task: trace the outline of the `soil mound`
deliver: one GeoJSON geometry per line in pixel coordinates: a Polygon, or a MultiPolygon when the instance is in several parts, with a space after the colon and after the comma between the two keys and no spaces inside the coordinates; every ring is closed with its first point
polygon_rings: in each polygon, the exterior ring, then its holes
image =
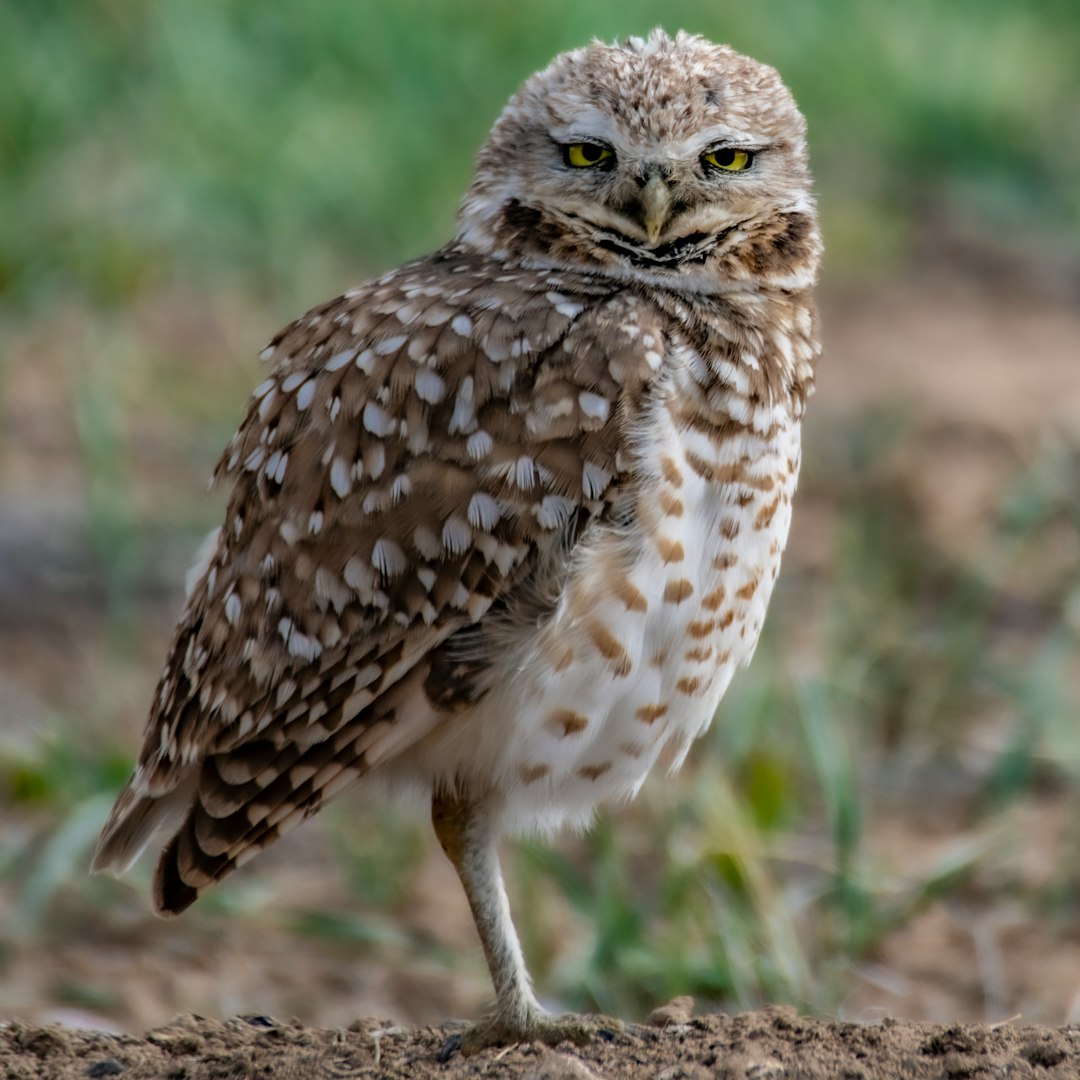
{"type": "Polygon", "coordinates": [[[7,1080],[60,1080],[113,1077],[129,1080],[305,1080],[309,1078],[438,1077],[448,1080],[486,1075],[527,1080],[645,1079],[656,1080],[851,1080],[1002,1077],[1080,1077],[1080,1027],[1053,1029],[1027,1026],[935,1025],[884,1020],[871,1026],[798,1016],[792,1009],[776,1008],[734,1016],[714,1015],[686,1019],[686,1012],[675,1004],[654,1014],[651,1025],[629,1029],[583,1047],[520,1045],[439,1063],[439,1051],[457,1027],[406,1029],[381,1020],[362,1020],[340,1030],[316,1029],[257,1015],[220,1021],[185,1015],[140,1037],[11,1022],[0,1028],[0,1075],[7,1080]]]}

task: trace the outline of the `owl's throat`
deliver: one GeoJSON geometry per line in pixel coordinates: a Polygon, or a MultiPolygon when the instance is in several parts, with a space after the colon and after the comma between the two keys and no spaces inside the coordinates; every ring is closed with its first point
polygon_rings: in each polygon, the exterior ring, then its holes
{"type": "Polygon", "coordinates": [[[727,229],[718,234],[692,233],[655,247],[646,247],[621,234],[607,230],[598,232],[594,241],[597,247],[622,257],[636,267],[652,269],[667,268],[704,263],[731,230],[727,229]]]}
{"type": "MultiPolygon", "coordinates": [[[[493,223],[495,227],[487,239],[511,256],[551,258],[557,261],[573,258],[579,264],[585,259],[607,267],[620,263],[623,267],[654,272],[679,272],[701,267],[724,252],[729,240],[752,226],[752,222],[744,220],[734,221],[716,231],[694,231],[654,246],[648,246],[643,239],[630,236],[608,225],[601,225],[575,213],[564,210],[556,214],[511,199],[502,206],[493,223]]],[[[468,229],[459,232],[457,240],[470,244],[468,229]]]]}

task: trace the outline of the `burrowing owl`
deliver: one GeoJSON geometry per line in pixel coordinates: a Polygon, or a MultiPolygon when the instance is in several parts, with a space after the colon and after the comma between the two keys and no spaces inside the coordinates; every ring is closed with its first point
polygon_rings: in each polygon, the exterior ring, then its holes
{"type": "Polygon", "coordinates": [[[800,112],[774,70],[698,37],[657,33],[612,46],[597,44],[559,56],[512,97],[483,148],[450,245],[315,308],[276,336],[263,355],[273,365],[215,473],[233,486],[225,521],[198,573],[154,699],[139,762],[102,835],[94,868],[124,868],[160,829],[169,836],[157,866],[153,898],[160,913],[178,914],[205,890],[354,782],[430,798],[436,834],[464,884],[497,993],[497,1012],[475,1040],[560,1037],[565,1027],[543,1014],[532,992],[508,908],[495,845],[504,833],[586,823],[599,800],[632,796],[659,758],[677,766],[711,719],[735,669],[751,658],[785,545],[800,457],[800,423],[818,352],[812,291],[821,251],[800,112]]]}

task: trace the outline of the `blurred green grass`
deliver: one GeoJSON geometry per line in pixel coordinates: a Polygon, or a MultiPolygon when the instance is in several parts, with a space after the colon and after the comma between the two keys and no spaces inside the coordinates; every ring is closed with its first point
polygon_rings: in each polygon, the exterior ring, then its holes
{"type": "MultiPolygon", "coordinates": [[[[0,9],[0,326],[6,339],[31,343],[0,352],[0,400],[42,341],[65,359],[41,359],[70,427],[78,485],[78,518],[104,583],[106,648],[84,701],[42,719],[32,739],[0,742],[0,835],[0,886],[12,894],[18,935],[56,944],[80,904],[96,919],[132,886],[82,879],[88,845],[135,746],[109,717],[127,709],[115,671],[158,662],[139,655],[150,581],[175,601],[180,575],[162,555],[168,536],[187,554],[219,512],[197,487],[239,416],[255,370],[250,358],[280,323],[366,275],[444,242],[483,134],[519,81],[565,47],[647,31],[662,18],[645,0],[378,4],[331,0],[308,4],[146,0],[9,0],[0,9]]],[[[1080,773],[1075,693],[1069,682],[1080,612],[1077,565],[1047,583],[1035,573],[1053,544],[1080,539],[1074,451],[1053,446],[1003,480],[993,520],[962,561],[935,543],[904,459],[910,420],[899,412],[871,414],[809,447],[801,500],[836,523],[827,569],[808,582],[783,577],[756,663],[734,683],[717,724],[677,783],[658,776],[636,807],[614,809],[586,838],[522,846],[510,860],[517,918],[540,985],[569,1005],[637,1015],[676,992],[745,1005],[776,998],[834,1009],[856,963],[937,896],[957,894],[1001,853],[1001,808],[1080,773]],[[965,838],[933,866],[905,874],[866,842],[868,820],[953,801],[965,838]],[[797,672],[788,655],[811,589],[818,595],[813,673],[797,672]],[[1005,738],[972,766],[969,733],[991,713],[1009,718],[1005,738]]],[[[723,40],[779,67],[808,116],[834,286],[893,274],[937,249],[925,237],[970,231],[1039,264],[1067,261],[1080,241],[1080,6],[1073,3],[787,0],[760,4],[671,0],[661,21],[723,40]]],[[[433,947],[392,929],[425,856],[424,830],[378,814],[362,832],[347,800],[321,816],[355,910],[291,912],[284,931],[369,952],[387,943],[396,958],[433,947]]],[[[1052,883],[1023,901],[1064,921],[1077,913],[1080,881],[1065,862],[1052,883]]],[[[211,895],[194,920],[262,909],[268,900],[253,876],[211,895]]],[[[15,486],[10,443],[0,458],[0,487],[15,486]]],[[[53,477],[46,470],[19,492],[48,493],[53,477]]],[[[436,949],[440,965],[464,962],[436,949]]]]}
{"type": "Polygon", "coordinates": [[[884,0],[790,0],[758,4],[674,0],[661,11],[644,0],[615,4],[594,0],[366,3],[332,0],[307,5],[190,0],[182,5],[156,0],[12,0],[0,9],[0,204],[0,297],[8,314],[75,296],[96,305],[121,304],[168,281],[240,279],[257,292],[305,306],[341,284],[341,265],[364,271],[400,261],[444,241],[477,148],[502,103],[525,76],[564,48],[647,30],[659,21],[728,42],[780,68],[808,115],[834,274],[901,255],[914,232],[946,220],[976,220],[1004,235],[1070,250],[1080,238],[1080,67],[1080,8],[1069,0],[889,3],[884,0]]]}

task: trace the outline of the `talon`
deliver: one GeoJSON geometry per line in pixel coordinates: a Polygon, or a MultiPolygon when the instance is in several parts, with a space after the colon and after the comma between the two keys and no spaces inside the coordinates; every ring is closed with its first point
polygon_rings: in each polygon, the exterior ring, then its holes
{"type": "Polygon", "coordinates": [[[627,1030],[627,1026],[616,1018],[569,1015],[559,1017],[535,1016],[526,1021],[509,1022],[497,1019],[472,1026],[463,1032],[450,1036],[438,1052],[437,1059],[440,1064],[445,1064],[456,1054],[468,1057],[487,1049],[523,1043],[539,1043],[554,1047],[564,1042],[582,1045],[597,1039],[610,1043],[627,1030]]]}
{"type": "Polygon", "coordinates": [[[463,1034],[456,1034],[451,1036],[444,1042],[437,1055],[437,1060],[439,1064],[446,1064],[460,1050],[463,1038],[463,1034]]]}

